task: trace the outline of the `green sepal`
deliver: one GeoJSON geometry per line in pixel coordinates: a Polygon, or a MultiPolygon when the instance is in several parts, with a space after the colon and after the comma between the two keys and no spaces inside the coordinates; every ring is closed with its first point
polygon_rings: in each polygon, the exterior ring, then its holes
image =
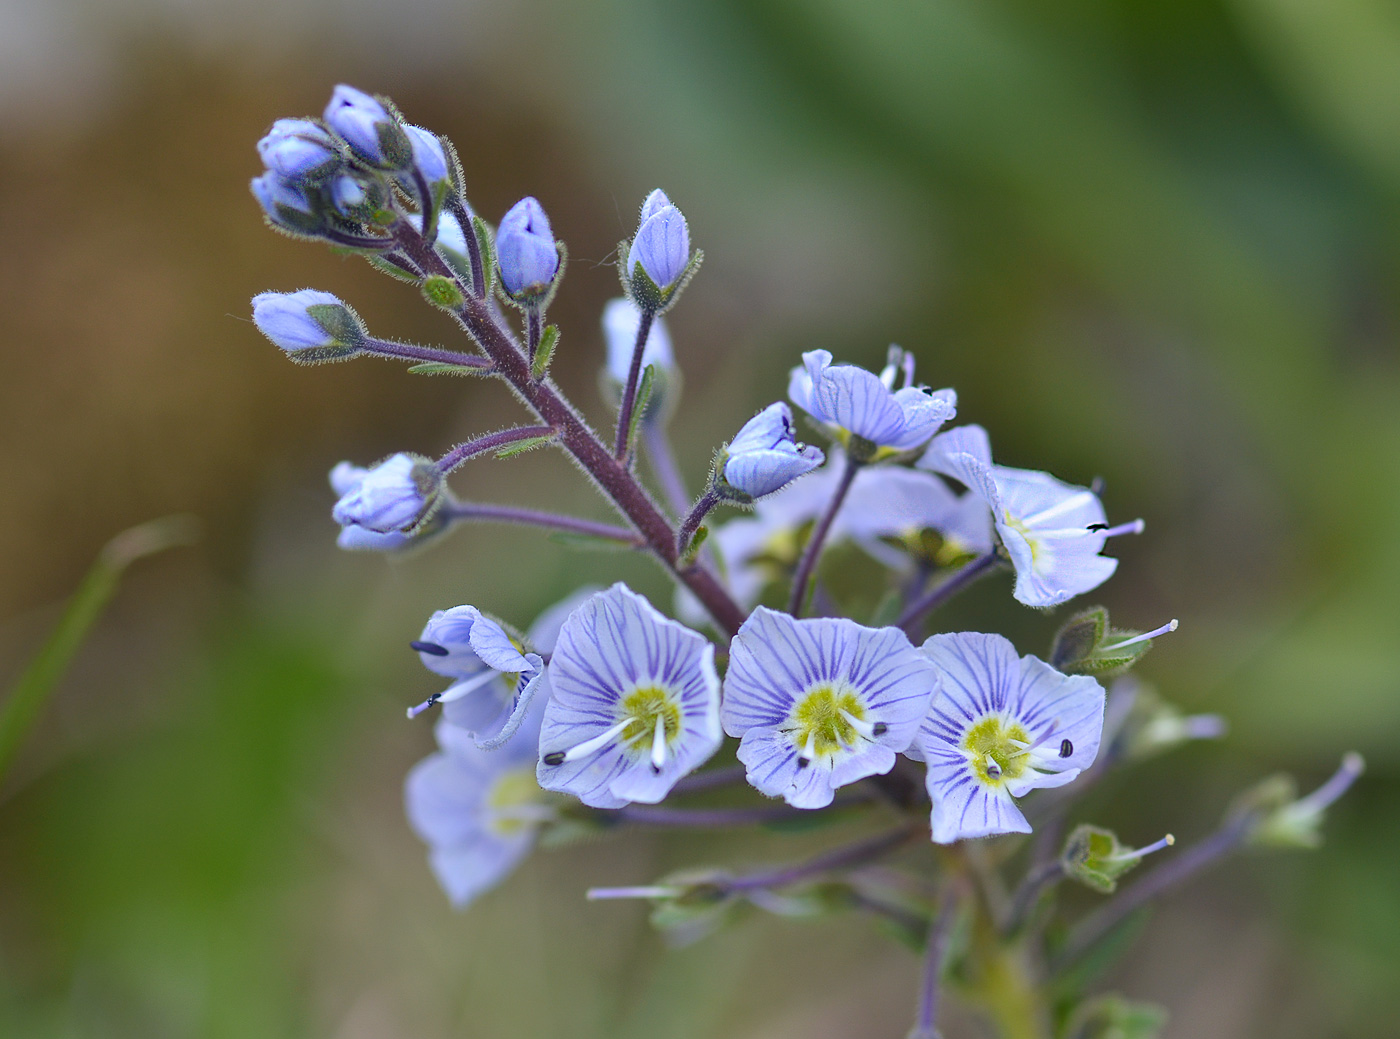
{"type": "Polygon", "coordinates": [[[1072,832],[1061,855],[1060,862],[1067,876],[1101,893],[1108,894],[1116,889],[1118,878],[1136,866],[1141,861],[1141,857],[1129,857],[1133,849],[1125,848],[1113,832],[1090,824],[1082,824],[1072,832]]]}
{"type": "Polygon", "coordinates": [[[496,284],[496,258],[492,230],[481,217],[473,214],[471,220],[473,232],[477,241],[482,264],[484,284],[484,296],[489,298],[496,284]]]}
{"type": "MultiPolygon", "coordinates": [[[[394,170],[403,170],[412,165],[412,145],[406,133],[397,121],[378,122],[375,127],[381,150],[383,168],[394,170]]],[[[392,116],[397,111],[386,97],[378,97],[392,116]]]]}
{"type": "Polygon", "coordinates": [[[669,943],[680,946],[692,944],[713,933],[732,919],[745,903],[730,893],[727,883],[729,875],[717,870],[690,870],[666,876],[657,885],[679,889],[677,895],[657,900],[650,916],[651,924],[666,936],[669,943]]]}
{"type": "Polygon", "coordinates": [[[656,368],[654,364],[648,364],[645,368],[639,383],[627,434],[627,448],[630,452],[635,441],[637,432],[644,415],[652,394],[656,379],[656,368]]]}
{"type": "Polygon", "coordinates": [[[425,375],[482,376],[492,375],[495,371],[494,366],[486,367],[481,367],[451,364],[443,362],[424,362],[413,365],[407,370],[411,373],[425,375]]]}
{"type": "Polygon", "coordinates": [[[465,297],[453,278],[434,274],[424,279],[421,286],[422,295],[433,306],[447,310],[455,310],[465,302],[465,297]]]}
{"type": "Polygon", "coordinates": [[[538,381],[544,376],[548,369],[560,337],[558,326],[552,324],[545,327],[541,335],[532,364],[532,377],[538,381]]]}
{"type": "Polygon", "coordinates": [[[1157,1005],[1130,1001],[1116,994],[1108,994],[1087,1000],[1074,1009],[1068,1017],[1060,1033],[1061,1039],[1157,1039],[1166,1023],[1168,1015],[1165,1009],[1157,1005]]]}
{"type": "Polygon", "coordinates": [[[1097,677],[1109,677],[1128,671],[1152,648],[1153,640],[1148,639],[1122,647],[1123,642],[1140,634],[1136,630],[1112,628],[1106,607],[1096,606],[1073,615],[1057,633],[1052,644],[1049,663],[1066,674],[1079,674],[1097,677]]]}
{"type": "Polygon", "coordinates": [[[510,458],[534,450],[554,442],[557,437],[553,434],[534,437],[521,440],[505,446],[495,452],[495,457],[499,459],[510,458]]]}
{"type": "Polygon", "coordinates": [[[361,254],[375,269],[400,281],[412,284],[419,280],[417,276],[386,260],[381,254],[365,252],[361,254]]]}
{"type": "Polygon", "coordinates": [[[363,342],[366,334],[364,325],[353,311],[343,304],[313,304],[306,307],[306,312],[334,341],[334,347],[347,348],[358,348],[363,342]]]}

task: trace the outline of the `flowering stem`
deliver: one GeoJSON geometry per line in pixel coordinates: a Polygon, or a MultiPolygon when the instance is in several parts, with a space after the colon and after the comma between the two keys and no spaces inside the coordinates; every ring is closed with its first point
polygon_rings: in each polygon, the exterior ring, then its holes
{"type": "Polygon", "coordinates": [[[978,579],[988,573],[999,564],[999,557],[995,549],[966,564],[953,574],[907,607],[896,622],[896,626],[912,636],[915,626],[926,614],[944,603],[978,579]]]}
{"type": "Polygon", "coordinates": [[[739,892],[760,888],[782,887],[824,873],[858,866],[883,857],[901,846],[927,828],[921,823],[910,822],[879,835],[832,851],[795,865],[772,871],[756,873],[730,880],[725,885],[729,890],[739,892]]]}
{"type": "Polygon", "coordinates": [[[683,555],[689,547],[692,539],[705,516],[721,499],[718,493],[711,487],[704,492],[686,517],[680,529],[677,539],[677,548],[679,553],[683,555]]]}
{"type": "MultiPolygon", "coordinates": [[[[528,408],[558,432],[560,444],[592,478],[602,493],[633,523],[657,559],[696,596],[721,629],[733,635],[743,623],[746,614],[709,572],[698,565],[682,565],[675,543],[675,531],[630,470],[607,449],[577,411],[548,378],[536,381],[520,347],[497,321],[488,300],[470,296],[452,313],[528,408]]],[[[404,220],[395,225],[395,237],[416,265],[428,273],[456,279],[455,274],[404,220]]]]}
{"type": "Polygon", "coordinates": [[[624,458],[628,448],[628,440],[637,387],[641,372],[644,350],[655,315],[651,309],[642,308],[627,381],[621,400],[615,443],[614,456],[620,460],[624,458]]]}
{"type": "Polygon", "coordinates": [[[793,580],[788,612],[795,617],[800,617],[805,600],[808,584],[813,573],[829,530],[847,495],[860,465],[848,454],[843,473],[826,510],[815,527],[800,560],[793,580]]]}
{"type": "Polygon", "coordinates": [[[551,426],[519,426],[487,434],[457,445],[451,449],[436,463],[440,471],[446,475],[469,459],[522,441],[544,437],[552,437],[557,431],[551,426]]]}
{"type": "Polygon", "coordinates": [[[485,373],[494,367],[489,359],[458,352],[371,338],[367,338],[359,345],[365,352],[384,357],[424,363],[441,363],[460,367],[478,369],[485,373]]]}
{"type": "Polygon", "coordinates": [[[1078,960],[1100,940],[1136,911],[1236,850],[1243,842],[1258,821],[1258,813],[1244,812],[1225,823],[1213,834],[1157,868],[1101,906],[1078,924],[1071,932],[1062,950],[1052,963],[1052,970],[1057,974],[1078,960]]]}
{"type": "Polygon", "coordinates": [[[543,325],[543,313],[538,307],[530,307],[526,312],[528,357],[533,365],[541,338],[543,325]]]}
{"type": "Polygon", "coordinates": [[[471,214],[462,198],[454,192],[450,192],[447,206],[457,220],[462,230],[467,247],[472,280],[472,294],[479,298],[485,297],[486,293],[485,273],[480,248],[471,214]]]}
{"type": "Polygon", "coordinates": [[[644,421],[641,425],[641,439],[651,466],[671,508],[677,517],[685,514],[690,500],[665,428],[662,424],[656,421],[644,421]]]}
{"type": "Polygon", "coordinates": [[[956,913],[958,901],[954,886],[950,882],[940,899],[940,903],[928,926],[924,966],[918,1011],[914,1028],[909,1034],[908,1039],[938,1039],[939,1034],[936,1029],[940,977],[952,923],[956,913]]]}
{"type": "Polygon", "coordinates": [[[490,504],[466,502],[449,505],[445,511],[452,520],[467,522],[496,522],[505,524],[530,525],[582,536],[600,538],[641,548],[644,543],[635,532],[619,526],[530,509],[490,504]]]}
{"type": "Polygon", "coordinates": [[[1008,935],[1013,934],[1021,928],[1046,888],[1060,881],[1064,874],[1062,863],[1057,859],[1041,863],[1030,870],[1015,892],[1010,912],[1002,925],[1002,933],[1008,935]]]}

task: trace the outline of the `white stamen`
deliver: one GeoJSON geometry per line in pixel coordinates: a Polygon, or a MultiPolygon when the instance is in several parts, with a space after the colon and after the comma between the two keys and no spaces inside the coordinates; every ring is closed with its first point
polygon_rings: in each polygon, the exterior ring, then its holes
{"type": "Polygon", "coordinates": [[[874,741],[874,724],[856,717],[844,709],[838,708],[838,713],[854,731],[867,740],[874,741]]]}
{"type": "Polygon", "coordinates": [[[1171,834],[1167,834],[1160,840],[1142,848],[1130,850],[1117,855],[1105,857],[1102,861],[1107,862],[1114,862],[1138,859],[1175,844],[1175,837],[1171,834]]]}
{"type": "Polygon", "coordinates": [[[658,771],[664,766],[667,756],[667,746],[664,717],[658,713],[654,734],[651,753],[651,760],[653,768],[658,771]]]}
{"type": "Polygon", "coordinates": [[[471,679],[457,683],[438,697],[440,703],[452,702],[459,699],[478,688],[488,683],[495,678],[499,677],[501,673],[492,669],[488,669],[471,679]]]}
{"type": "Polygon", "coordinates": [[[1106,529],[1098,532],[1107,538],[1130,534],[1142,534],[1145,529],[1145,521],[1140,518],[1133,521],[1106,529]]]}
{"type": "Polygon", "coordinates": [[[987,755],[985,761],[985,768],[989,777],[994,779],[999,778],[1002,774],[1002,768],[991,755],[987,755]]]}
{"type": "Polygon", "coordinates": [[[1102,651],[1108,651],[1117,650],[1141,642],[1153,639],[1177,630],[1179,626],[1179,622],[1176,618],[1167,623],[1149,632],[1140,634],[1117,643],[1102,647],[1102,651]]]}
{"type": "Polygon", "coordinates": [[[815,728],[809,731],[809,733],[805,746],[799,758],[799,762],[804,761],[809,763],[814,760],[816,755],[815,742],[815,728]]]}
{"type": "Polygon", "coordinates": [[[634,887],[589,888],[586,893],[586,899],[591,900],[622,899],[635,898],[658,899],[679,897],[683,892],[681,888],[665,886],[632,886],[634,887]]]}
{"type": "Polygon", "coordinates": [[[882,371],[879,378],[881,382],[887,390],[893,390],[898,368],[893,364],[888,364],[882,371]]]}
{"type": "Polygon", "coordinates": [[[411,720],[430,708],[440,700],[440,694],[435,694],[426,700],[418,705],[409,707],[406,712],[407,718],[411,720]]]}
{"type": "Polygon", "coordinates": [[[629,717],[617,723],[602,733],[571,748],[564,752],[563,762],[567,762],[591,755],[595,753],[612,742],[624,731],[638,720],[634,717],[629,717]]]}
{"type": "Polygon", "coordinates": [[[1320,812],[1340,798],[1358,777],[1364,772],[1365,764],[1363,757],[1359,753],[1349,752],[1344,757],[1338,770],[1321,787],[1299,800],[1292,806],[1294,811],[1320,812]]]}
{"type": "Polygon", "coordinates": [[[1083,490],[1064,499],[1053,505],[1020,521],[1027,526],[1032,526],[1095,500],[1095,495],[1090,490],[1083,490]]]}

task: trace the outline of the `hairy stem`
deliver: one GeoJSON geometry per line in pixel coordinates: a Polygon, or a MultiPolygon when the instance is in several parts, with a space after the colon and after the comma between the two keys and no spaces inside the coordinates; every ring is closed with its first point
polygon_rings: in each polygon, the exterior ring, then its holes
{"type": "Polygon", "coordinates": [[[438,468],[445,476],[467,460],[525,440],[555,435],[556,430],[549,426],[521,426],[489,433],[457,445],[448,451],[437,463],[438,468]]]}
{"type": "Polygon", "coordinates": [[[993,550],[969,562],[937,586],[908,606],[895,623],[912,638],[918,624],[926,614],[944,603],[999,565],[998,553],[993,550]]]}
{"type": "Polygon", "coordinates": [[[471,289],[474,296],[481,298],[486,295],[486,283],[484,265],[471,214],[464,201],[456,192],[450,192],[447,206],[457,220],[462,230],[467,248],[472,280],[471,289]]]}
{"type": "Polygon", "coordinates": [[[940,979],[952,923],[956,913],[958,901],[954,885],[950,883],[941,897],[939,906],[929,923],[918,1009],[914,1028],[907,1039],[939,1039],[936,1025],[940,979]]]}
{"type": "Polygon", "coordinates": [[[1057,858],[1037,865],[1030,870],[1015,892],[1010,911],[1001,928],[1002,933],[1008,935],[1016,933],[1024,924],[1046,888],[1060,881],[1064,875],[1063,866],[1057,858]]]}
{"type": "Polygon", "coordinates": [[[422,363],[442,363],[461,367],[479,369],[485,372],[493,367],[492,362],[487,359],[459,352],[371,338],[367,338],[361,345],[361,349],[373,355],[422,363]]]}
{"type": "Polygon", "coordinates": [[[534,363],[539,344],[541,339],[543,326],[543,313],[538,307],[531,307],[526,312],[527,342],[528,354],[532,367],[534,363]]]}
{"type": "Polygon", "coordinates": [[[535,526],[567,533],[610,540],[640,548],[644,542],[634,531],[618,526],[525,508],[481,503],[465,502],[450,505],[444,510],[452,520],[464,522],[493,522],[506,524],[535,526]]]}
{"type": "Polygon", "coordinates": [[[831,851],[802,863],[775,870],[756,873],[732,879],[726,886],[733,891],[781,887],[821,874],[862,865],[879,859],[899,848],[921,832],[926,832],[926,826],[921,823],[909,822],[877,836],[831,851]]]}
{"type": "Polygon", "coordinates": [[[806,597],[807,587],[821,553],[823,545],[831,526],[847,495],[860,466],[851,456],[847,455],[844,471],[828,505],[813,531],[800,560],[793,580],[788,612],[795,617],[800,617],[806,597]]]}
{"type": "Polygon", "coordinates": [[[678,553],[684,554],[689,547],[692,539],[704,518],[713,507],[721,500],[719,495],[711,488],[706,490],[697,501],[686,517],[680,529],[677,540],[678,553]]]}
{"type": "Polygon", "coordinates": [[[642,309],[627,381],[621,400],[615,443],[614,456],[620,460],[624,458],[628,448],[628,439],[637,388],[640,376],[645,347],[655,315],[652,310],[642,309]]]}
{"type": "MultiPolygon", "coordinates": [[[[696,596],[721,629],[733,635],[743,623],[746,614],[708,571],[697,565],[681,565],[675,545],[675,531],[626,465],[612,455],[550,379],[534,381],[528,360],[518,345],[496,320],[487,301],[469,296],[453,315],[496,366],[500,375],[509,383],[519,398],[546,424],[558,431],[559,441],[619,511],[633,523],[659,561],[696,596]]],[[[415,263],[427,273],[456,279],[454,273],[404,220],[395,225],[396,238],[415,263]]]]}

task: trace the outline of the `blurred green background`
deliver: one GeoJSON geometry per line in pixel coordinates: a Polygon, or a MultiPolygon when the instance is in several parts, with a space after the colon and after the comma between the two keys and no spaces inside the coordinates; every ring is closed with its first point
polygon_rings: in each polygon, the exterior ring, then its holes
{"type": "MultiPolygon", "coordinates": [[[[1111,516],[1148,518],[1147,535],[1114,543],[1124,566],[1100,596],[1121,624],[1183,623],[1141,669],[1171,699],[1231,718],[1229,740],[1151,763],[1085,809],[1132,841],[1206,833],[1237,787],[1280,768],[1315,784],[1354,746],[1372,768],[1328,822],[1321,852],[1240,859],[1167,903],[1105,985],[1171,1007],[1170,1037],[1393,1036],[1400,1007],[1400,438],[1400,8],[1380,0],[884,0],[263,3],[256,0],[2,0],[0,16],[0,186],[7,200],[0,265],[0,467],[0,681],[17,674],[105,539],[129,524],[177,510],[203,519],[203,543],[140,565],[75,663],[0,791],[0,1035],[22,1037],[784,1037],[903,1036],[918,964],[857,918],[801,924],[759,918],[687,950],[664,954],[638,906],[582,902],[588,884],[645,882],[682,863],[783,860],[807,845],[791,837],[673,838],[643,835],[537,856],[466,915],[449,912],[401,815],[401,776],[431,745],[430,727],[402,719],[436,684],[404,647],[433,609],[478,602],[521,624],[581,580],[625,579],[667,605],[664,581],[641,560],[572,553],[529,532],[470,527],[435,552],[400,562],[336,553],[324,473],[341,457],[365,462],[401,448],[429,453],[517,415],[502,387],[422,378],[374,361],[313,369],[292,367],[248,323],[250,295],[311,285],[346,297],[381,335],[451,344],[452,329],[408,288],[265,229],[245,184],[260,169],[252,145],[274,117],[319,112],[337,80],[393,95],[409,117],[455,139],[474,205],[492,220],[526,192],[540,197],[573,258],[553,316],[565,330],[556,374],[598,420],[599,308],[618,289],[609,257],[647,191],[661,184],[685,211],[708,262],[670,322],[688,382],[674,433],[690,480],[750,411],[776,398],[803,348],[873,365],[892,339],[917,352],[923,379],[960,389],[962,419],[988,425],[1001,460],[1083,482],[1102,474],[1111,516]]],[[[573,508],[589,494],[571,466],[541,453],[460,473],[460,492],[484,500],[573,508]]],[[[992,582],[943,618],[949,626],[1000,625],[1026,651],[1043,652],[1057,619],[1018,607],[992,582]]],[[[954,1015],[947,1039],[979,1034],[954,1015]]]]}

